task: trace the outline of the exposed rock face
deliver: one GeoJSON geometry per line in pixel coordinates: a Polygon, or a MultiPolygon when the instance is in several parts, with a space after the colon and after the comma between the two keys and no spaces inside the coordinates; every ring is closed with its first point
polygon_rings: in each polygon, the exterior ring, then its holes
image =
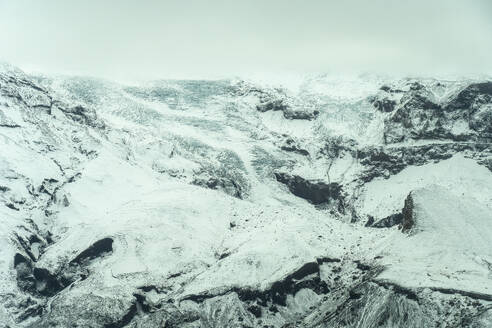
{"type": "Polygon", "coordinates": [[[492,82],[488,82],[478,83],[473,83],[467,86],[462,90],[449,102],[445,108],[449,111],[468,109],[478,109],[481,105],[489,103],[492,99],[492,82]]]}
{"type": "Polygon", "coordinates": [[[492,236],[490,200],[492,196],[492,82],[416,80],[382,81],[358,81],[347,94],[347,83],[340,88],[328,78],[308,79],[295,91],[247,82],[219,81],[156,81],[140,86],[126,86],[96,79],[32,77],[17,70],[0,71],[0,327],[324,327],[489,327],[492,323],[490,277],[492,254],[487,242],[492,236]]]}
{"type": "Polygon", "coordinates": [[[261,103],[256,106],[257,110],[261,112],[274,111],[281,111],[286,119],[290,119],[311,120],[315,119],[319,113],[317,110],[313,111],[293,110],[291,106],[285,98],[275,99],[271,99],[264,97],[260,99],[261,103]]]}
{"type": "Polygon", "coordinates": [[[396,101],[389,99],[374,99],[372,103],[376,109],[382,112],[389,113],[387,112],[391,112],[395,109],[396,103],[396,101]]]}
{"type": "Polygon", "coordinates": [[[216,190],[220,190],[236,198],[243,199],[248,196],[250,189],[250,185],[245,175],[244,163],[234,154],[227,152],[222,152],[216,155],[216,162],[212,162],[206,165],[202,162],[202,167],[194,172],[192,183],[199,186],[216,190]]]}
{"type": "Polygon", "coordinates": [[[246,83],[240,83],[234,87],[233,94],[243,96],[253,95],[257,97],[259,102],[256,106],[256,108],[259,112],[278,111],[282,112],[284,118],[294,120],[313,120],[317,118],[319,114],[319,111],[315,109],[303,108],[306,104],[299,104],[299,100],[293,97],[288,95],[284,89],[277,88],[275,89],[260,89],[246,83]]]}
{"type": "Polygon", "coordinates": [[[192,183],[196,185],[212,189],[217,190],[219,189],[232,196],[241,199],[245,198],[247,194],[247,186],[242,185],[241,182],[236,181],[233,177],[218,177],[207,175],[205,172],[196,176],[192,183]]]}
{"type": "Polygon", "coordinates": [[[17,281],[19,288],[35,296],[52,297],[67,287],[74,282],[81,279],[85,280],[90,272],[86,268],[90,263],[90,261],[103,256],[105,254],[112,252],[112,246],[113,240],[109,237],[96,242],[78,255],[55,273],[50,272],[48,269],[35,266],[36,259],[29,259],[17,253],[14,259],[14,267],[17,272],[17,281]]]}
{"type": "Polygon", "coordinates": [[[386,119],[384,135],[386,143],[400,142],[412,139],[449,139],[459,141],[470,140],[485,141],[490,140],[491,134],[490,128],[491,106],[491,88],[492,82],[470,84],[451,98],[442,102],[438,102],[428,88],[417,82],[413,82],[408,87],[408,91],[403,92],[398,101],[394,100],[391,91],[387,91],[389,97],[373,100],[373,106],[382,111],[391,113],[386,119]]]}
{"type": "Polygon", "coordinates": [[[52,104],[52,98],[44,88],[27,79],[13,75],[0,74],[0,94],[5,97],[15,100],[30,108],[38,108],[47,111],[49,114],[52,104]]]}
{"type": "Polygon", "coordinates": [[[410,193],[405,200],[404,206],[402,210],[402,217],[401,228],[402,232],[406,232],[412,229],[412,228],[415,224],[414,207],[413,201],[412,194],[410,193]]]}
{"type": "Polygon", "coordinates": [[[391,215],[390,215],[375,222],[373,217],[371,216],[370,216],[368,221],[365,226],[377,228],[387,228],[395,226],[401,224],[403,220],[403,214],[401,213],[396,213],[391,215]]]}
{"type": "Polygon", "coordinates": [[[99,121],[98,121],[96,113],[93,109],[89,109],[80,105],[75,106],[70,108],[60,107],[60,110],[68,117],[74,121],[83,124],[98,128],[102,128],[105,126],[99,121]]]}
{"type": "Polygon", "coordinates": [[[291,175],[279,172],[274,174],[278,181],[286,185],[293,194],[299,197],[303,198],[316,205],[333,202],[337,202],[340,210],[343,211],[344,202],[343,197],[343,193],[340,185],[336,183],[327,184],[321,181],[312,181],[306,180],[299,176],[291,175]]]}

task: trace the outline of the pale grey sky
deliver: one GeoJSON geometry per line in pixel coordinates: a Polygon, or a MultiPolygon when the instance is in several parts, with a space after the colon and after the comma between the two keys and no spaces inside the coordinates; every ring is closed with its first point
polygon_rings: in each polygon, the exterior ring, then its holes
{"type": "Polygon", "coordinates": [[[24,69],[44,72],[93,75],[117,79],[134,78],[197,78],[239,75],[254,72],[354,72],[363,71],[418,75],[492,73],[492,0],[303,0],[201,0],[139,0],[0,0],[0,58],[24,69]]]}

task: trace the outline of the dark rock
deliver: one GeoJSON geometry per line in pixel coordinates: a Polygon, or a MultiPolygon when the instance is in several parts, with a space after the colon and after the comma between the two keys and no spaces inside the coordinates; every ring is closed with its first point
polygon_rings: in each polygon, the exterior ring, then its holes
{"type": "Polygon", "coordinates": [[[360,299],[362,296],[362,294],[357,293],[353,290],[349,290],[349,299],[356,300],[356,299],[360,299]]]}
{"type": "Polygon", "coordinates": [[[363,183],[368,182],[378,177],[387,177],[390,175],[399,173],[405,168],[411,165],[422,165],[447,159],[453,156],[453,154],[460,152],[468,152],[472,158],[476,158],[478,163],[486,166],[489,162],[488,158],[492,153],[492,144],[488,143],[478,143],[457,142],[453,143],[438,143],[416,146],[386,147],[368,147],[357,150],[357,157],[362,165],[365,167],[359,177],[363,183]]]}
{"type": "Polygon", "coordinates": [[[315,110],[314,111],[310,111],[292,110],[288,109],[283,111],[283,114],[285,118],[290,119],[309,120],[313,120],[317,118],[319,114],[319,111],[315,110]]]}
{"type": "Polygon", "coordinates": [[[67,117],[76,122],[82,124],[90,126],[96,128],[105,128],[105,124],[98,120],[98,118],[94,109],[85,107],[81,105],[79,105],[72,107],[66,107],[62,105],[59,108],[67,117]]]}
{"type": "Polygon", "coordinates": [[[366,221],[365,227],[369,227],[373,225],[371,224],[373,224],[375,220],[374,221],[374,217],[369,215],[368,218],[367,223],[366,221]]]}
{"type": "Polygon", "coordinates": [[[257,105],[256,109],[261,112],[272,111],[280,111],[284,112],[285,111],[290,107],[286,104],[284,99],[271,99],[273,100],[268,100],[257,105]]]}
{"type": "Polygon", "coordinates": [[[192,184],[215,190],[220,190],[234,197],[241,199],[245,199],[249,195],[250,186],[244,164],[237,154],[231,151],[222,151],[214,156],[219,165],[207,164],[209,165],[203,164],[201,168],[194,172],[192,184]]]}
{"type": "Polygon", "coordinates": [[[248,307],[248,311],[252,313],[256,318],[260,318],[262,315],[261,307],[260,307],[256,305],[252,305],[248,307]]]}
{"type": "Polygon", "coordinates": [[[290,119],[311,120],[316,119],[320,112],[316,110],[304,110],[294,109],[291,103],[292,101],[288,99],[285,95],[277,95],[262,93],[260,96],[260,103],[256,107],[257,110],[261,112],[274,111],[281,111],[286,119],[290,119]]]}
{"type": "Polygon", "coordinates": [[[417,88],[418,91],[411,91],[403,96],[396,110],[385,120],[384,133],[384,138],[386,143],[401,142],[408,138],[417,139],[431,138],[432,139],[447,137],[446,131],[441,126],[439,120],[442,116],[442,111],[441,107],[428,98],[429,96],[427,91],[417,88]],[[437,124],[430,124],[435,122],[436,120],[437,124]]]}
{"type": "Polygon", "coordinates": [[[354,263],[356,263],[357,270],[358,269],[362,271],[368,271],[372,268],[369,265],[365,264],[358,260],[354,261],[354,263]]]}
{"type": "MultiPolygon", "coordinates": [[[[62,267],[58,272],[54,273],[45,268],[36,267],[32,264],[35,258],[29,259],[17,252],[14,258],[14,266],[17,272],[17,281],[19,288],[33,295],[40,295],[46,297],[50,297],[57,294],[78,279],[82,280],[86,278],[88,273],[84,266],[87,262],[110,252],[112,252],[112,246],[113,240],[109,237],[98,241],[82,252],[66,266],[62,267]]],[[[33,242],[41,242],[37,237],[30,240],[33,242]]]]}
{"type": "Polygon", "coordinates": [[[6,203],[5,206],[13,210],[18,211],[19,211],[19,207],[18,209],[14,204],[10,203],[6,203]]]}
{"type": "Polygon", "coordinates": [[[32,249],[32,244],[35,243],[41,243],[40,250],[41,251],[45,245],[42,244],[44,244],[36,235],[22,236],[16,233],[14,233],[16,243],[21,247],[25,254],[27,254],[32,262],[36,262],[37,260],[36,256],[33,253],[32,249]]]}
{"type": "Polygon", "coordinates": [[[41,268],[34,268],[33,275],[36,280],[36,289],[41,295],[46,296],[53,296],[66,287],[63,283],[59,281],[57,276],[50,273],[47,269],[41,268]]]}
{"type": "Polygon", "coordinates": [[[285,151],[294,152],[308,157],[309,153],[307,150],[301,148],[295,140],[291,138],[287,138],[284,143],[280,148],[285,151]]]}
{"type": "Polygon", "coordinates": [[[378,221],[370,226],[376,228],[387,228],[395,226],[401,224],[401,223],[403,219],[403,214],[401,213],[395,213],[378,221]]]}
{"type": "Polygon", "coordinates": [[[18,321],[22,321],[38,317],[42,315],[44,311],[44,307],[38,304],[35,304],[35,305],[27,307],[17,318],[18,321]]]}
{"type": "Polygon", "coordinates": [[[323,258],[317,258],[316,260],[319,265],[323,264],[324,263],[337,263],[341,262],[341,259],[335,258],[325,257],[321,257],[323,258]]]}
{"type": "Polygon", "coordinates": [[[480,83],[475,83],[471,84],[466,87],[461,91],[449,102],[445,108],[446,111],[452,111],[466,109],[472,109],[473,105],[485,103],[489,103],[492,99],[492,82],[484,82],[480,83]]]}
{"type": "Polygon", "coordinates": [[[313,181],[307,180],[299,176],[276,172],[275,175],[277,181],[286,185],[293,194],[299,197],[303,198],[316,205],[317,204],[329,203],[333,201],[339,202],[339,209],[343,211],[344,207],[344,199],[342,193],[342,187],[337,183],[332,183],[328,184],[321,181],[313,181]]]}
{"type": "Polygon", "coordinates": [[[44,193],[50,196],[53,196],[58,188],[58,180],[53,178],[46,178],[48,179],[44,179],[38,190],[40,193],[44,193]]]}
{"type": "Polygon", "coordinates": [[[16,253],[14,257],[14,268],[16,268],[19,264],[23,263],[29,266],[31,265],[30,263],[31,261],[27,258],[19,253],[16,253]]]}
{"type": "Polygon", "coordinates": [[[242,184],[229,177],[224,176],[222,177],[211,176],[201,175],[197,175],[191,184],[215,190],[221,190],[230,195],[237,198],[242,199],[246,196],[246,188],[244,188],[242,184]]]}
{"type": "Polygon", "coordinates": [[[405,92],[399,101],[393,104],[390,98],[375,98],[371,101],[378,110],[391,113],[384,121],[384,139],[386,143],[395,143],[411,139],[415,140],[424,139],[445,139],[457,141],[490,141],[492,137],[492,109],[483,106],[492,103],[492,82],[475,83],[467,86],[445,104],[437,104],[433,99],[433,95],[424,85],[415,82],[409,85],[409,90],[405,92]],[[459,128],[455,129],[455,124],[459,124],[459,128]]]}
{"type": "Polygon", "coordinates": [[[405,200],[404,205],[402,212],[402,216],[403,218],[400,226],[403,233],[411,230],[415,223],[414,210],[414,205],[412,195],[412,193],[410,193],[405,200]]]}
{"type": "Polygon", "coordinates": [[[125,314],[120,320],[106,324],[105,323],[104,328],[122,328],[128,325],[133,319],[137,314],[137,301],[135,301],[130,307],[125,314]]]}
{"type": "Polygon", "coordinates": [[[112,246],[113,242],[113,238],[104,238],[97,241],[92,245],[75,257],[69,264],[80,264],[84,261],[93,259],[104,255],[113,251],[113,247],[112,246]]]}
{"type": "Polygon", "coordinates": [[[391,88],[389,86],[385,85],[384,85],[380,87],[380,90],[387,92],[390,92],[391,90],[391,88]]]}
{"type": "Polygon", "coordinates": [[[223,253],[219,255],[219,260],[221,260],[231,255],[229,254],[231,253],[225,252],[227,253],[223,253]]]}
{"type": "Polygon", "coordinates": [[[288,295],[295,295],[300,289],[307,288],[312,290],[318,294],[324,294],[330,292],[326,282],[322,281],[320,277],[320,271],[318,262],[308,262],[298,269],[281,280],[274,282],[270,287],[265,290],[258,290],[247,288],[242,288],[234,287],[217,294],[210,294],[206,293],[197,295],[188,295],[183,300],[190,300],[200,304],[207,299],[227,294],[234,291],[242,302],[253,302],[265,307],[269,304],[273,304],[281,306],[286,306],[286,300],[288,295]]]}
{"type": "Polygon", "coordinates": [[[391,112],[395,109],[396,103],[396,101],[390,99],[384,98],[382,99],[377,99],[372,102],[373,106],[378,110],[385,113],[390,112],[391,112]]]}

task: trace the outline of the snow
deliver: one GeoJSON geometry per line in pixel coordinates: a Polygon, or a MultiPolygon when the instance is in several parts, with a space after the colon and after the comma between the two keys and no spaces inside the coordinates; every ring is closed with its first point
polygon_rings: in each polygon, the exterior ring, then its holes
{"type": "Polygon", "coordinates": [[[492,232],[492,176],[486,168],[459,154],[447,160],[420,166],[409,167],[388,179],[378,179],[366,184],[362,200],[362,212],[380,219],[400,211],[406,198],[411,191],[415,203],[417,227],[409,237],[397,230],[378,242],[377,251],[374,255],[384,255],[380,264],[388,267],[377,279],[389,280],[403,286],[414,287],[437,287],[485,293],[491,294],[488,264],[492,262],[492,247],[490,247],[490,236],[492,232]]]}
{"type": "MultiPolygon", "coordinates": [[[[224,92],[235,82],[223,81],[195,90],[182,81],[159,81],[130,87],[142,88],[143,93],[131,92],[128,86],[105,81],[60,77],[45,81],[47,91],[71,105],[81,103],[95,110],[108,127],[99,130],[73,122],[54,106],[52,117],[41,110],[33,112],[29,105],[47,105],[47,99],[26,93],[27,106],[16,104],[9,97],[10,107],[1,105],[0,113],[22,126],[17,128],[0,128],[0,186],[8,186],[8,191],[0,193],[2,204],[16,201],[19,211],[0,205],[0,296],[14,292],[22,296],[13,266],[14,253],[24,251],[11,239],[14,232],[29,235],[34,228],[25,218],[33,220],[41,232],[49,230],[55,241],[43,250],[37,242],[31,247],[34,256],[41,255],[35,266],[58,272],[72,259],[97,241],[108,237],[113,239],[113,252],[90,262],[90,275],[58,293],[54,299],[78,302],[89,294],[116,302],[126,309],[137,287],[154,285],[165,289],[167,294],[154,297],[183,299],[190,295],[226,291],[236,287],[264,290],[309,262],[321,257],[341,259],[348,262],[360,261],[385,268],[376,279],[412,288],[444,288],[492,294],[490,280],[492,257],[492,174],[487,168],[461,153],[435,163],[409,167],[387,178],[376,178],[358,189],[358,176],[365,168],[346,150],[335,160],[319,154],[325,143],[338,137],[355,140],[361,146],[399,147],[440,142],[434,140],[412,141],[389,146],[382,145],[385,114],[374,111],[365,98],[377,92],[384,79],[374,76],[343,78],[331,76],[318,76],[302,81],[294,80],[287,83],[289,96],[302,103],[320,105],[320,116],[315,120],[287,120],[280,111],[257,112],[255,96],[235,97],[224,92]],[[361,217],[373,216],[377,220],[401,211],[406,197],[411,193],[414,200],[416,225],[409,235],[394,228],[382,229],[364,227],[363,222],[351,223],[292,194],[273,177],[277,169],[306,179],[341,183],[349,196],[359,195],[353,209],[361,217]],[[244,179],[247,192],[241,200],[224,192],[193,185],[193,180],[201,169],[216,170],[244,179]],[[307,156],[279,149],[288,136],[311,153],[307,156]],[[56,197],[40,191],[40,186],[49,179],[56,179],[56,197]],[[161,89],[177,93],[180,104],[162,100],[163,95],[150,92],[161,89]]],[[[288,307],[292,313],[308,311],[320,299],[311,289],[303,289],[296,294],[288,296],[288,307]]],[[[452,133],[463,134],[468,132],[466,122],[455,121],[452,133]]],[[[0,318],[9,317],[0,305],[0,318]]],[[[441,98],[449,91],[435,91],[441,98]]],[[[229,294],[230,302],[240,302],[229,294]]],[[[106,305],[101,311],[111,311],[106,305]]]]}
{"type": "Polygon", "coordinates": [[[382,218],[401,210],[403,206],[404,200],[411,191],[417,189],[426,187],[432,185],[438,185],[444,187],[457,196],[465,195],[469,197],[472,197],[485,206],[492,209],[492,176],[488,170],[483,166],[478,165],[474,160],[465,158],[462,154],[457,154],[451,158],[437,163],[431,163],[420,166],[411,166],[405,169],[401,172],[387,179],[381,178],[373,180],[365,185],[359,203],[361,207],[361,213],[374,216],[376,218],[382,218]]]}
{"type": "Polygon", "coordinates": [[[412,194],[415,203],[417,224],[415,234],[409,236],[395,235],[390,247],[385,244],[384,258],[381,263],[389,267],[377,278],[383,280],[390,280],[407,287],[433,287],[453,289],[487,294],[491,295],[492,291],[490,280],[490,263],[492,263],[492,249],[490,245],[490,236],[492,232],[492,210],[478,203],[475,198],[466,195],[458,196],[446,188],[438,186],[430,186],[424,189],[415,190],[412,194]]]}

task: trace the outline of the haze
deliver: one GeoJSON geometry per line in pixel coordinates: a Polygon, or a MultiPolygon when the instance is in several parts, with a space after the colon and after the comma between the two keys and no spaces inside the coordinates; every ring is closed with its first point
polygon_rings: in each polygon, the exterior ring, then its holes
{"type": "Polygon", "coordinates": [[[166,1],[92,0],[78,1],[56,0],[0,0],[0,58],[29,71],[65,74],[91,75],[115,79],[142,78],[212,78],[261,72],[343,72],[367,72],[422,75],[445,74],[491,74],[492,68],[492,1],[488,0],[339,1],[316,0],[310,1],[249,0],[245,1],[166,1]]]}

